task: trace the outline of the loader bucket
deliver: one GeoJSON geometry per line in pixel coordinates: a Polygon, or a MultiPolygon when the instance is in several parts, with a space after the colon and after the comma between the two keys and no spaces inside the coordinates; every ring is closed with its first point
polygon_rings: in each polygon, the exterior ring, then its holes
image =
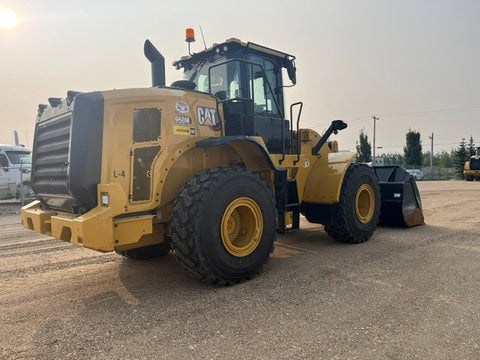
{"type": "Polygon", "coordinates": [[[410,227],[424,224],[424,218],[420,196],[414,177],[399,166],[375,166],[374,170],[378,178],[381,192],[381,213],[379,221],[379,225],[405,227],[410,227]]]}

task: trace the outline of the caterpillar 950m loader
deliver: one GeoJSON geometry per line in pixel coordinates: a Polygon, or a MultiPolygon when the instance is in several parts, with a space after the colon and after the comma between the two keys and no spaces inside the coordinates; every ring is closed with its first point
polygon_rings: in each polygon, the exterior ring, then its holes
{"type": "Polygon", "coordinates": [[[466,181],[474,181],[472,180],[480,181],[480,147],[476,147],[476,153],[470,156],[469,160],[465,162],[464,167],[463,173],[466,181]]]}
{"type": "MultiPolygon", "coordinates": [[[[129,258],[146,258],[165,255],[171,250],[186,269],[200,278],[220,284],[233,284],[253,277],[262,269],[272,251],[276,233],[299,228],[301,213],[310,222],[323,224],[327,233],[336,240],[354,243],[368,241],[375,229],[380,216],[381,186],[391,186],[392,180],[379,181],[372,167],[353,163],[356,153],[338,152],[337,141],[328,141],[329,136],[347,127],[343,121],[335,120],[322,136],[313,130],[299,128],[300,117],[292,119],[293,108],[300,115],[303,103],[292,104],[288,121],[284,113],[282,68],[292,83],[296,82],[294,56],[252,43],[232,39],[174,62],[175,68],[184,70],[184,79],[165,87],[164,58],[147,39],[144,50],[152,65],[153,87],[83,93],[69,91],[66,98],[49,98],[49,105],[39,105],[33,151],[32,186],[39,200],[22,208],[22,222],[25,227],[82,246],[104,252],[115,251],[129,258]]],[[[388,216],[404,218],[403,186],[406,182],[402,179],[400,188],[391,192],[391,202],[401,205],[388,216]]],[[[418,200],[413,207],[417,215],[422,211],[414,181],[411,189],[418,200]]],[[[417,225],[409,219],[408,225],[417,225]]]]}

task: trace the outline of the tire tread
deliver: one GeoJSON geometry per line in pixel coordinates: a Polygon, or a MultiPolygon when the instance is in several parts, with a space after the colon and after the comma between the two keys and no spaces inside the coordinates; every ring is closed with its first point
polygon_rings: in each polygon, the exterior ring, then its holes
{"type": "MultiPolygon", "coordinates": [[[[171,230],[172,243],[175,251],[176,259],[189,273],[202,280],[221,285],[229,285],[251,279],[260,273],[264,264],[258,269],[254,275],[249,275],[234,281],[224,278],[214,272],[209,265],[199,250],[200,237],[195,225],[201,216],[200,209],[204,209],[208,200],[207,195],[209,189],[214,188],[221,183],[222,179],[226,176],[241,176],[247,174],[254,174],[244,168],[238,167],[215,167],[207,170],[198,174],[188,181],[182,189],[173,204],[174,210],[172,215],[171,230]]],[[[268,187],[259,176],[265,187],[268,187]]],[[[267,257],[265,263],[269,262],[267,257]]],[[[273,243],[272,248],[269,252],[273,251],[273,243]]]]}
{"type": "MultiPolygon", "coordinates": [[[[368,168],[368,166],[363,164],[351,164],[348,169],[345,175],[340,195],[339,212],[339,216],[336,223],[332,225],[325,225],[324,229],[330,237],[338,241],[348,243],[360,243],[368,241],[372,235],[373,231],[364,235],[359,236],[353,231],[352,227],[347,218],[347,214],[348,210],[346,200],[346,193],[348,190],[349,185],[354,178],[356,172],[363,168],[368,168]]],[[[380,196],[379,186],[377,183],[377,189],[374,189],[377,196],[380,196]]],[[[379,211],[374,221],[376,226],[379,219],[379,211]]]]}

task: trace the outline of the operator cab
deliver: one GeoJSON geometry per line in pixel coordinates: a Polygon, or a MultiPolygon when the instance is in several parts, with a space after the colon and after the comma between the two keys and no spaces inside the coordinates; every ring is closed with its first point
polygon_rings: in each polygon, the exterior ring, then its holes
{"type": "Polygon", "coordinates": [[[184,87],[211,94],[217,98],[223,105],[226,136],[261,136],[271,153],[282,153],[290,141],[289,121],[285,119],[283,89],[282,68],[285,68],[292,83],[296,84],[294,56],[252,43],[244,43],[237,39],[230,39],[221,44],[216,44],[202,52],[187,56],[173,63],[176,68],[184,70],[184,80],[173,83],[172,86],[184,87]]]}

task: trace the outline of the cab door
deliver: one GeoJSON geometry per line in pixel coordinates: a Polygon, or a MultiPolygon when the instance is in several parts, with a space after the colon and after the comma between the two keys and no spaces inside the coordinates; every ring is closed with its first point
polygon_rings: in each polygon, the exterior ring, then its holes
{"type": "Polygon", "coordinates": [[[250,89],[254,105],[254,131],[256,136],[261,136],[270,152],[275,153],[281,153],[283,148],[282,135],[286,147],[289,139],[289,122],[285,120],[281,110],[280,99],[274,93],[274,89],[267,76],[263,67],[259,65],[253,65],[251,68],[250,85],[250,89]]]}
{"type": "Polygon", "coordinates": [[[7,199],[12,197],[12,195],[10,191],[10,186],[11,170],[9,167],[9,163],[7,158],[5,154],[0,154],[0,199],[7,199]]]}

